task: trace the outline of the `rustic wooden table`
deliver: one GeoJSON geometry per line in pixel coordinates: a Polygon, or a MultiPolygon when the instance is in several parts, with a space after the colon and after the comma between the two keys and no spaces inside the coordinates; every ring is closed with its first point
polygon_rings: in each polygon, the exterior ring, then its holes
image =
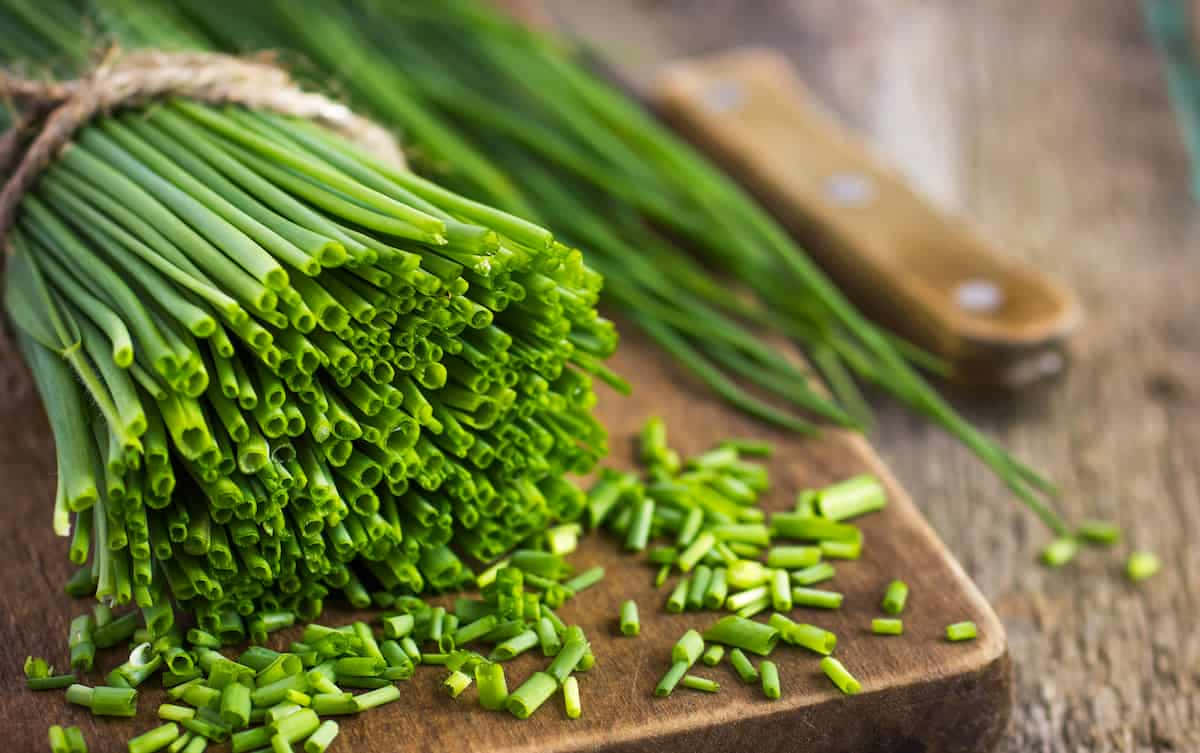
{"type": "Polygon", "coordinates": [[[1200,525],[1200,212],[1188,194],[1188,161],[1167,100],[1163,75],[1133,0],[775,0],[550,0],[555,20],[593,42],[624,74],[644,83],[662,60],[749,43],[774,45],[788,53],[830,109],[864,132],[928,194],[1006,243],[1007,249],[1072,282],[1089,314],[1070,375],[1050,392],[1013,403],[960,400],[966,413],[1064,485],[1067,513],[1116,518],[1136,545],[1161,554],[1164,572],[1141,588],[1126,585],[1113,558],[1089,552],[1064,572],[1049,572],[1032,563],[1047,534],[979,463],[946,436],[883,401],[874,442],[1000,614],[1007,628],[1016,671],[1016,710],[1006,751],[1200,750],[1200,745],[1200,525]]]}

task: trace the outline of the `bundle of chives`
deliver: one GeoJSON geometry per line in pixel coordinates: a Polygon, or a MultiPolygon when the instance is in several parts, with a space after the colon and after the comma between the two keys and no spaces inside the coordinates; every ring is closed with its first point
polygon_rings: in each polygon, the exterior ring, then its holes
{"type": "Polygon", "coordinates": [[[870,409],[856,388],[854,377],[881,387],[955,436],[994,471],[1059,536],[1069,531],[1050,503],[1057,489],[959,416],[916,371],[945,371],[944,363],[873,325],[860,315],[777,224],[735,184],[636,105],[576,63],[560,44],[518,25],[478,0],[379,3],[360,0],[324,7],[319,26],[282,0],[248,5],[227,0],[188,0],[178,3],[97,0],[83,9],[61,2],[37,24],[9,6],[25,5],[24,0],[4,0],[0,7],[14,30],[13,54],[31,46],[58,50],[68,64],[86,59],[81,29],[93,23],[130,45],[208,46],[228,49],[293,48],[343,82],[358,106],[399,127],[420,146],[425,170],[435,171],[467,194],[546,223],[590,250],[589,262],[608,277],[606,295],[661,346],[737,409],[799,432],[813,429],[807,418],[763,400],[734,381],[733,376],[810,415],[845,425],[868,424],[870,409]],[[763,338],[762,329],[800,340],[837,399],[828,400],[812,388],[812,375],[781,358],[763,338]],[[728,294],[729,275],[757,294],[752,302],[728,294]],[[699,265],[684,248],[702,253],[712,268],[699,265]]]}
{"type": "Polygon", "coordinates": [[[583,495],[561,476],[586,471],[606,452],[605,430],[592,418],[592,375],[611,378],[600,362],[615,349],[616,332],[594,309],[601,281],[576,251],[556,242],[548,231],[369,158],[352,144],[306,121],[237,107],[173,100],[97,118],[85,127],[21,202],[6,282],[6,304],[50,416],[61,472],[53,519],[57,533],[75,532],[70,555],[80,565],[90,557],[97,599],[142,607],[153,636],[170,629],[172,602],[196,614],[201,628],[226,643],[283,626],[262,612],[316,617],[331,588],[361,607],[371,595],[450,588],[472,576],[456,553],[488,561],[554,521],[575,519],[583,510],[583,495]]]}

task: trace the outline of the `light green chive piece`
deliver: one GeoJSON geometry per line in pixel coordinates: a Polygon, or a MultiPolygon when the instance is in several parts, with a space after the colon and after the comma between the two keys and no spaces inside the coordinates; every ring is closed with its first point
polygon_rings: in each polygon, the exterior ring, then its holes
{"type": "Polygon", "coordinates": [[[571,676],[564,681],[562,687],[564,702],[565,713],[568,719],[576,719],[580,717],[582,711],[579,687],[577,677],[571,676]]]}
{"type": "Polygon", "coordinates": [[[677,642],[672,649],[672,662],[686,662],[689,667],[697,661],[703,652],[704,648],[704,640],[699,632],[693,629],[689,629],[677,642]]]}
{"type": "Polygon", "coordinates": [[[773,661],[767,660],[763,660],[760,664],[758,670],[761,677],[761,681],[763,693],[768,699],[773,700],[777,699],[781,697],[781,689],[780,678],[777,665],[773,661]]]}
{"type": "Polygon", "coordinates": [[[766,565],[770,568],[796,569],[809,567],[818,563],[821,558],[821,549],[817,546],[788,545],[772,547],[768,552],[766,565]]]}
{"type": "Polygon", "coordinates": [[[862,685],[850,673],[839,660],[831,656],[825,656],[820,663],[820,667],[826,675],[844,694],[851,695],[859,693],[862,685]]]}
{"type": "Polygon", "coordinates": [[[900,580],[893,580],[888,586],[884,595],[881,606],[884,612],[891,615],[898,615],[904,610],[909,592],[909,589],[906,583],[900,580]]]}
{"type": "Polygon", "coordinates": [[[792,572],[791,577],[792,583],[798,586],[810,586],[833,578],[836,573],[834,566],[830,563],[826,562],[821,562],[813,566],[792,572]]]}
{"type": "Polygon", "coordinates": [[[725,652],[725,646],[718,644],[713,644],[708,647],[702,655],[701,659],[703,663],[709,666],[715,666],[721,662],[725,652]]]}
{"type": "Polygon", "coordinates": [[[733,666],[743,683],[751,684],[759,681],[759,674],[757,670],[749,659],[740,649],[735,648],[730,651],[729,656],[730,664],[733,666]]]}
{"type": "Polygon", "coordinates": [[[324,720],[314,733],[312,733],[304,743],[304,749],[305,753],[324,753],[339,733],[339,726],[337,722],[332,720],[324,720]]]}
{"type": "Polygon", "coordinates": [[[1078,542],[1074,537],[1066,536],[1055,539],[1043,549],[1040,555],[1041,562],[1050,567],[1060,567],[1073,560],[1078,551],[1078,542]]]}
{"type": "Polygon", "coordinates": [[[1147,579],[1157,573],[1161,568],[1161,562],[1157,555],[1144,551],[1135,551],[1128,557],[1126,565],[1126,575],[1135,582],[1147,579]]]}
{"type": "Polygon", "coordinates": [[[507,684],[503,666],[494,662],[483,662],[476,665],[474,671],[480,704],[484,708],[488,710],[503,710],[508,694],[507,684]]]}
{"type": "Polygon", "coordinates": [[[693,675],[687,674],[682,678],[681,683],[684,687],[704,692],[713,693],[718,692],[720,687],[718,683],[713,680],[693,675]]]}
{"type": "Polygon", "coordinates": [[[887,503],[885,490],[879,480],[870,475],[860,475],[822,489],[817,493],[816,504],[817,510],[822,517],[832,520],[839,521],[882,509],[887,503]]]}
{"type": "Polygon", "coordinates": [[[842,604],[844,598],[841,593],[805,587],[794,587],[792,591],[792,600],[796,606],[810,607],[826,609],[838,609],[842,604]]]}
{"type": "Polygon", "coordinates": [[[735,615],[720,618],[702,634],[705,640],[738,648],[764,656],[769,654],[774,648],[780,637],[780,633],[778,629],[770,625],[757,622],[735,615]]]}
{"type": "Polygon", "coordinates": [[[687,672],[691,665],[686,661],[678,661],[673,663],[666,673],[661,678],[654,691],[655,697],[665,697],[670,695],[683,677],[687,672]]]}
{"type": "Polygon", "coordinates": [[[636,602],[632,600],[627,600],[621,604],[619,625],[621,634],[627,636],[637,636],[640,632],[640,624],[638,610],[636,602]]]}
{"type": "Polygon", "coordinates": [[[128,741],[128,747],[129,753],[153,753],[167,746],[179,736],[180,732],[179,726],[173,722],[169,722],[133,738],[128,741]]]}
{"type": "Polygon", "coordinates": [[[768,624],[779,632],[780,636],[784,642],[805,648],[822,655],[830,655],[836,647],[837,641],[836,635],[831,632],[807,623],[796,623],[784,615],[776,613],[771,615],[768,624]]]}
{"type": "Polygon", "coordinates": [[[896,618],[876,618],[872,620],[871,627],[873,633],[880,635],[903,635],[903,620],[896,618]]]}
{"type": "Polygon", "coordinates": [[[963,621],[947,625],[946,630],[946,636],[948,640],[954,642],[970,640],[976,638],[978,634],[976,624],[972,621],[963,621]]]}
{"type": "Polygon", "coordinates": [[[470,676],[459,670],[454,670],[449,673],[442,682],[443,689],[453,698],[457,698],[471,684],[472,680],[470,676]]]}

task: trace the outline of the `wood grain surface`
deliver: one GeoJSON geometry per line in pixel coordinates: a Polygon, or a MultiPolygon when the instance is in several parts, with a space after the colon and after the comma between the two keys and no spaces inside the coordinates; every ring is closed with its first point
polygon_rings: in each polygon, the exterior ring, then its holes
{"type": "Polygon", "coordinates": [[[1071,373],[1053,392],[1016,402],[963,402],[968,415],[1063,484],[1068,514],[1111,517],[1124,525],[1129,543],[1161,554],[1164,572],[1139,588],[1123,583],[1113,557],[1089,551],[1064,572],[1050,572],[1032,564],[1047,535],[973,458],[947,437],[886,402],[879,402],[880,424],[872,439],[949,546],[995,606],[1006,626],[1017,679],[1014,721],[1002,751],[1200,751],[1200,522],[1200,213],[1188,192],[1188,158],[1173,118],[1160,65],[1143,25],[1138,3],[1125,0],[727,0],[550,0],[556,19],[590,41],[625,74],[648,83],[660,62],[746,44],[772,45],[786,51],[827,106],[865,134],[922,189],[987,232],[1018,241],[1004,251],[1041,266],[1079,291],[1087,316],[1071,373]]]}
{"type": "MultiPolygon", "coordinates": [[[[631,467],[634,435],[649,414],[661,414],[673,433],[672,444],[686,457],[730,436],[758,436],[778,441],[767,508],[790,509],[797,489],[822,485],[868,470],[888,482],[891,504],[882,512],[862,519],[867,547],[862,561],[840,564],[831,586],[847,595],[840,611],[796,609],[792,617],[824,626],[839,635],[837,655],[863,684],[864,694],[844,698],[820,672],[816,655],[788,646],[771,654],[780,667],[784,697],[767,702],[758,686],[743,686],[727,663],[712,669],[698,665],[693,672],[718,680],[724,688],[715,696],[679,689],[670,699],[654,699],[652,691],[668,665],[672,644],[690,627],[705,628],[717,618],[713,612],[670,615],[662,608],[670,588],[653,589],[653,569],[626,555],[608,537],[590,536],[572,559],[580,568],[603,563],[608,575],[601,584],[558,611],[565,620],[582,625],[592,641],[599,665],[579,679],[585,713],[578,721],[566,721],[557,695],[528,722],[481,711],[472,688],[456,703],[439,692],[440,668],[420,668],[396,704],[344,722],[337,749],[376,753],[435,750],[457,753],[638,752],[653,749],[695,752],[736,750],[752,743],[757,753],[787,753],[800,747],[812,753],[938,751],[967,753],[990,748],[1005,728],[1011,706],[1011,676],[1002,628],[988,605],[860,436],[833,431],[813,440],[768,432],[725,408],[641,338],[623,327],[627,337],[612,365],[637,384],[629,399],[603,390],[598,411],[613,436],[612,463],[631,467]],[[902,637],[873,636],[868,629],[888,581],[899,576],[912,586],[902,637]],[[640,604],[643,632],[638,638],[619,637],[616,624],[620,603],[632,597],[640,604]],[[982,636],[975,642],[951,644],[944,639],[944,625],[966,619],[977,621],[982,636]]],[[[10,398],[0,399],[0,425],[11,428],[0,444],[0,477],[6,505],[0,515],[0,549],[9,559],[0,574],[0,726],[27,750],[41,750],[49,724],[80,724],[95,753],[124,750],[124,740],[156,724],[155,710],[164,697],[156,679],[146,683],[137,720],[92,719],[86,710],[67,705],[60,692],[34,693],[25,690],[18,668],[26,654],[40,655],[63,667],[68,622],[86,603],[60,595],[61,585],[71,569],[65,558],[66,540],[55,540],[48,525],[54,470],[52,446],[37,400],[10,398]]],[[[547,662],[535,651],[506,664],[510,689],[547,662]]],[[[5,365],[19,394],[28,395],[22,368],[5,365]]],[[[271,636],[276,649],[297,637],[299,628],[271,636]]],[[[325,620],[341,625],[351,614],[332,610],[325,620]]],[[[106,670],[120,661],[109,651],[98,666],[106,670]]]]}

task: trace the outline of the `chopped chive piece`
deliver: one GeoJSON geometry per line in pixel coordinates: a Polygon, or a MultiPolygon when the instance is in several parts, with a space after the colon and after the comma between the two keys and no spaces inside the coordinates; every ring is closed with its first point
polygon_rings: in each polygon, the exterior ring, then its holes
{"type": "Polygon", "coordinates": [[[338,691],[329,693],[318,693],[312,696],[311,708],[320,716],[356,713],[360,710],[352,693],[338,691]]]}
{"type": "Polygon", "coordinates": [[[572,676],[566,679],[562,686],[564,701],[564,711],[568,719],[578,719],[581,715],[581,701],[578,681],[576,677],[572,676]]]}
{"type": "Polygon", "coordinates": [[[129,753],[152,753],[167,746],[179,736],[180,730],[178,725],[172,722],[158,727],[133,738],[128,741],[128,747],[129,753]]]}
{"type": "Polygon", "coordinates": [[[721,567],[713,570],[711,579],[703,597],[703,606],[709,609],[718,609],[723,605],[728,594],[727,576],[727,572],[726,568],[721,567]]]}
{"type": "Polygon", "coordinates": [[[684,611],[686,604],[691,579],[690,575],[684,575],[678,582],[670,594],[666,604],[666,608],[668,612],[677,613],[684,611]]]}
{"type": "Polygon", "coordinates": [[[714,693],[718,692],[720,687],[718,683],[713,680],[693,675],[687,674],[682,679],[680,684],[687,688],[710,693],[714,693]]]}
{"type": "Polygon", "coordinates": [[[909,589],[906,583],[900,580],[893,580],[888,586],[885,592],[882,602],[882,608],[885,613],[893,615],[898,615],[904,610],[908,595],[909,589]]]}
{"type": "Polygon", "coordinates": [[[845,540],[855,540],[861,538],[861,532],[856,526],[819,517],[797,513],[784,513],[772,514],[770,525],[772,535],[779,538],[812,541],[845,540]]]}
{"type": "Polygon", "coordinates": [[[548,617],[541,617],[535,625],[536,634],[544,656],[554,656],[558,654],[562,646],[560,639],[553,623],[548,617]]]}
{"type": "Polygon", "coordinates": [[[704,649],[704,640],[699,632],[693,629],[689,629],[676,643],[672,650],[672,662],[684,662],[690,667],[698,660],[704,649]]]}
{"type": "Polygon", "coordinates": [[[764,656],[769,654],[774,648],[780,637],[780,633],[775,627],[733,615],[720,618],[703,633],[703,639],[752,652],[764,656]]]}
{"type": "Polygon", "coordinates": [[[94,715],[103,716],[126,716],[131,717],[136,714],[137,690],[130,688],[122,688],[105,686],[89,687],[79,684],[74,684],[67,688],[66,695],[67,702],[89,707],[94,715]]]}
{"type": "Polygon", "coordinates": [[[721,662],[725,652],[725,646],[718,644],[713,644],[706,649],[701,658],[704,663],[709,666],[715,666],[721,662]]]}
{"type": "Polygon", "coordinates": [[[810,567],[792,572],[791,577],[793,584],[800,586],[807,586],[816,584],[830,579],[834,577],[836,573],[834,566],[827,562],[822,562],[810,567]]]}
{"type": "Polygon", "coordinates": [[[262,748],[269,744],[272,733],[271,729],[265,726],[240,731],[233,733],[230,738],[231,749],[232,753],[244,753],[262,748]]]}
{"type": "MultiPolygon", "coordinates": [[[[281,719],[271,725],[273,732],[291,743],[307,738],[320,726],[320,721],[316,712],[310,708],[304,708],[299,711],[281,719]]],[[[371,691],[355,698],[356,704],[361,708],[369,708],[373,706],[365,706],[363,699],[378,691],[371,691]]],[[[391,690],[396,691],[395,686],[388,686],[391,690]]]]}
{"type": "Polygon", "coordinates": [[[971,640],[977,637],[977,625],[972,621],[964,621],[951,624],[946,627],[946,636],[948,640],[953,642],[971,640]]]}
{"type": "Polygon", "coordinates": [[[640,551],[646,548],[650,533],[655,509],[655,502],[653,498],[643,497],[634,505],[631,519],[626,537],[625,548],[632,551],[640,551]]]}
{"type": "Polygon", "coordinates": [[[813,607],[827,609],[836,609],[841,607],[844,598],[842,593],[804,587],[794,587],[792,591],[792,600],[796,606],[813,607]]]}
{"type": "Polygon", "coordinates": [[[1073,560],[1078,551],[1078,542],[1074,537],[1065,536],[1056,539],[1043,549],[1040,556],[1041,562],[1050,567],[1060,567],[1073,560]]]}
{"type": "Polygon", "coordinates": [[[731,610],[737,611],[751,604],[764,600],[769,602],[770,594],[770,587],[767,585],[761,585],[728,596],[725,601],[725,608],[731,610]]]}
{"type": "Polygon", "coordinates": [[[532,715],[560,687],[555,678],[543,672],[536,672],[514,691],[508,695],[505,706],[509,713],[518,718],[525,719],[532,715]]]}
{"type": "Polygon", "coordinates": [[[820,663],[820,667],[826,675],[844,694],[851,695],[859,693],[861,689],[861,685],[857,679],[853,677],[840,661],[831,656],[825,656],[820,663]]]}
{"type": "Polygon", "coordinates": [[[751,457],[759,457],[766,458],[772,456],[775,447],[768,441],[742,438],[733,438],[721,441],[720,446],[724,448],[731,448],[737,451],[739,454],[751,457]]]}
{"type": "Polygon", "coordinates": [[[525,631],[499,644],[492,650],[491,659],[499,661],[507,661],[540,644],[539,633],[534,630],[525,630],[525,631]]]}
{"type": "Polygon", "coordinates": [[[686,601],[686,609],[695,610],[702,608],[704,603],[704,597],[712,580],[712,569],[707,565],[699,564],[691,574],[686,601]]]}
{"type": "Polygon", "coordinates": [[[52,753],[70,753],[70,746],[67,740],[65,730],[59,725],[53,725],[48,729],[49,746],[52,753]]]}
{"type": "Polygon", "coordinates": [[[771,570],[759,562],[752,560],[739,560],[727,566],[727,580],[729,587],[737,589],[750,589],[768,582],[771,576],[771,570]]]}
{"type": "Polygon", "coordinates": [[[408,635],[412,632],[414,624],[414,617],[408,613],[383,618],[383,629],[385,637],[391,639],[399,639],[408,635]]]}
{"type": "Polygon", "coordinates": [[[31,690],[38,691],[50,690],[67,688],[78,681],[75,674],[65,674],[53,676],[34,678],[26,678],[26,687],[31,690]]]}
{"type": "Polygon", "coordinates": [[[775,570],[771,583],[770,594],[772,606],[776,611],[790,611],[793,606],[793,599],[789,573],[785,570],[775,570]]]}
{"type": "Polygon", "coordinates": [[[158,708],[158,717],[167,721],[179,721],[183,719],[192,718],[196,716],[196,710],[192,708],[171,704],[161,704],[158,708]]]}
{"type": "Polygon", "coordinates": [[[880,635],[903,635],[903,620],[896,618],[876,618],[872,620],[871,627],[873,633],[880,635]]]}
{"type": "Polygon", "coordinates": [[[661,566],[656,575],[654,582],[655,589],[661,587],[669,576],[672,568],[670,564],[666,564],[661,566]]]}
{"type": "Polygon", "coordinates": [[[1120,528],[1114,523],[1102,520],[1088,519],[1080,524],[1076,534],[1079,538],[1091,544],[1106,546],[1112,545],[1120,539],[1121,533],[1120,528]]]}
{"type": "Polygon", "coordinates": [[[493,662],[482,662],[475,666],[474,673],[480,704],[484,708],[488,710],[501,710],[505,708],[505,704],[508,694],[507,685],[503,665],[493,662]]]}
{"type": "Polygon", "coordinates": [[[816,496],[816,508],[821,516],[831,520],[840,521],[882,509],[886,504],[886,494],[881,483],[873,476],[863,474],[821,489],[816,496]]]}
{"type": "Polygon", "coordinates": [[[600,582],[605,577],[605,568],[598,566],[584,571],[572,578],[564,582],[562,585],[574,593],[578,593],[600,582]]]}
{"type": "Polygon", "coordinates": [[[687,672],[690,667],[688,661],[676,661],[672,665],[660,680],[654,691],[655,697],[665,697],[670,695],[683,677],[687,672]]]}
{"type": "Polygon", "coordinates": [[[758,682],[759,678],[758,670],[754,667],[752,663],[739,648],[735,648],[730,651],[729,656],[730,663],[734,668],[742,681],[747,684],[758,682]]]}
{"type": "Polygon", "coordinates": [[[1158,572],[1161,567],[1161,562],[1155,554],[1143,551],[1135,551],[1128,557],[1126,565],[1126,573],[1130,580],[1137,581],[1145,580],[1158,572]]]}
{"type": "Polygon", "coordinates": [[[471,684],[472,680],[470,676],[458,670],[452,670],[444,679],[442,683],[442,687],[452,698],[456,698],[471,684]]]}
{"type": "Polygon", "coordinates": [[[339,725],[334,720],[325,720],[308,738],[304,744],[304,749],[305,753],[324,753],[338,734],[339,730],[339,725]]]}
{"type": "Polygon", "coordinates": [[[640,630],[640,625],[637,604],[632,600],[626,600],[621,606],[619,623],[621,634],[627,636],[635,636],[639,634],[640,630]]]}
{"type": "Polygon", "coordinates": [[[773,661],[767,660],[763,660],[758,667],[758,671],[761,677],[761,685],[765,697],[771,700],[775,700],[781,697],[781,687],[779,674],[777,665],[773,661]]]}
{"type": "Polygon", "coordinates": [[[824,540],[819,543],[819,547],[823,557],[834,559],[843,559],[856,560],[861,556],[862,542],[861,538],[852,540],[824,540]]]}
{"type": "Polygon", "coordinates": [[[772,547],[768,552],[766,565],[770,568],[777,568],[792,569],[809,567],[818,563],[821,558],[821,549],[816,546],[793,546],[772,547]]]}
{"type": "Polygon", "coordinates": [[[697,536],[680,554],[675,564],[685,573],[690,571],[713,547],[716,543],[716,539],[710,531],[704,531],[697,536]]]}
{"type": "Polygon", "coordinates": [[[779,631],[781,639],[787,643],[803,647],[822,655],[830,655],[836,647],[837,639],[836,634],[806,623],[797,623],[782,614],[774,613],[769,620],[769,625],[779,631]]]}

